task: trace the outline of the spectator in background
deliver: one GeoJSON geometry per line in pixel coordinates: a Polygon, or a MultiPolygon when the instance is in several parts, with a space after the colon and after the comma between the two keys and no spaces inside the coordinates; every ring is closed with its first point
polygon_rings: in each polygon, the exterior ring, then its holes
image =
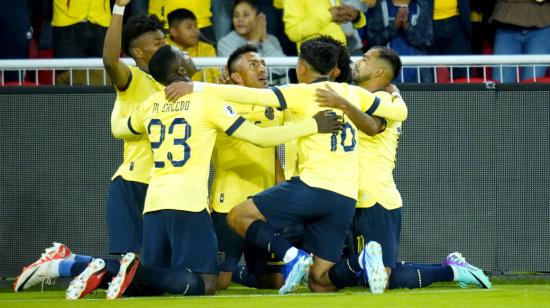
{"type": "MultiPolygon", "coordinates": [[[[53,17],[52,21],[53,43],[53,54],[54,58],[73,58],[102,57],[104,38],[111,19],[111,8],[109,0],[83,0],[77,1],[53,0],[53,17]]],[[[95,85],[104,84],[104,77],[103,70],[75,71],[73,69],[72,73],[68,71],[62,73],[56,77],[56,84],[74,84],[85,85],[90,84],[95,85]]]]}
{"type": "MultiPolygon", "coordinates": [[[[257,4],[251,0],[237,0],[233,12],[233,24],[234,30],[225,36],[218,42],[217,51],[218,56],[225,57],[229,56],[234,50],[243,45],[250,44],[257,47],[259,54],[263,57],[285,57],[281,45],[276,37],[267,33],[267,21],[265,15],[259,11],[257,4]]],[[[274,79],[278,79],[286,74],[285,69],[275,69],[270,72],[275,75],[274,79]]]]}
{"type": "MultiPolygon", "coordinates": [[[[385,0],[378,0],[375,7],[367,12],[367,37],[368,47],[379,46],[388,46],[397,52],[400,56],[409,55],[424,55],[428,53],[428,49],[432,44],[433,40],[432,19],[432,5],[431,0],[413,0],[409,1],[385,0]]],[[[429,71],[421,70],[419,81],[417,70],[412,68],[405,68],[403,71],[403,82],[415,82],[431,80],[431,75],[429,71]]],[[[396,79],[401,82],[401,75],[396,79]]]]}
{"type": "Polygon", "coordinates": [[[52,25],[53,37],[53,53],[55,58],[72,58],[101,57],[102,53],[104,37],[111,18],[111,8],[109,0],[82,0],[78,1],[54,0],[52,25]]]}
{"type": "MultiPolygon", "coordinates": [[[[358,31],[354,26],[353,23],[348,21],[349,22],[342,23],[341,26],[345,34],[346,38],[346,46],[350,54],[357,56],[362,56],[363,54],[362,50],[363,44],[361,37],[358,31]]],[[[378,1],[374,0],[367,0],[363,1],[359,0],[342,0],[342,4],[350,6],[357,10],[361,12],[367,12],[368,9],[374,7],[378,1]]]]}
{"type": "Polygon", "coordinates": [[[203,40],[213,45],[216,45],[216,39],[211,19],[212,15],[211,10],[211,0],[149,0],[149,7],[148,11],[149,15],[156,15],[162,22],[166,22],[168,14],[177,9],[184,8],[194,13],[197,18],[197,23],[203,40]]]}
{"type": "MultiPolygon", "coordinates": [[[[32,35],[31,25],[28,14],[28,4],[26,0],[16,1],[0,0],[0,42],[2,42],[2,46],[0,49],[0,59],[23,59],[28,57],[28,51],[29,45],[32,35]]],[[[3,77],[4,82],[16,81],[23,80],[24,77],[17,72],[5,71],[3,77]]]]}
{"type": "Polygon", "coordinates": [[[214,27],[215,36],[218,41],[226,35],[232,30],[232,11],[235,4],[235,0],[211,0],[212,4],[211,11],[212,11],[213,29],[214,27]]]}
{"type": "MultiPolygon", "coordinates": [[[[497,0],[495,8],[490,20],[496,27],[496,32],[494,44],[494,53],[499,55],[506,54],[550,54],[550,1],[546,0],[497,0]]],[[[516,67],[502,69],[502,76],[499,68],[493,70],[493,79],[503,82],[514,82],[517,80],[516,67]]],[[[524,80],[536,77],[544,77],[547,67],[536,67],[534,73],[532,67],[523,67],[521,71],[521,80],[524,80]]]]}
{"type": "Polygon", "coordinates": [[[285,25],[285,30],[289,38],[299,46],[302,42],[319,35],[328,35],[339,41],[347,43],[346,35],[341,26],[341,24],[348,22],[352,22],[355,28],[361,28],[366,24],[366,20],[365,16],[362,12],[351,6],[342,4],[341,0],[286,0],[284,3],[284,13],[283,18],[285,25]]]}
{"type": "MultiPolygon", "coordinates": [[[[199,40],[200,33],[197,24],[197,18],[192,12],[186,9],[178,9],[169,13],[167,17],[169,25],[169,37],[166,42],[186,52],[192,57],[216,57],[216,49],[210,44],[199,40]]],[[[196,72],[193,76],[192,81],[198,81],[216,83],[220,75],[219,70],[213,69],[204,69],[196,72]]]]}
{"type": "Polygon", "coordinates": [[[480,1],[470,0],[471,11],[472,37],[472,54],[493,54],[492,47],[494,39],[494,27],[488,23],[490,17],[491,17],[496,0],[488,0],[480,1]]]}
{"type": "MultiPolygon", "coordinates": [[[[469,0],[434,0],[433,15],[433,43],[429,51],[430,54],[437,55],[466,55],[471,54],[471,33],[470,10],[469,0]]],[[[466,69],[462,68],[454,68],[453,73],[453,78],[461,78],[466,77],[466,69]]]]}

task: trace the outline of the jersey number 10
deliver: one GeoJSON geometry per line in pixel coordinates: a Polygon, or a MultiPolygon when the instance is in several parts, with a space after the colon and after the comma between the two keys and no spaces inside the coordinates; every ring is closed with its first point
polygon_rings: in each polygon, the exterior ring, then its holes
{"type": "MultiPolygon", "coordinates": [[[[173,167],[182,167],[189,160],[191,153],[191,147],[186,143],[191,134],[191,127],[187,121],[183,118],[174,118],[168,128],[168,134],[173,135],[175,131],[175,127],[178,125],[184,125],[184,136],[173,136],[173,146],[169,150],[175,149],[180,147],[183,152],[183,159],[179,160],[174,160],[174,154],[170,151],[167,152],[167,159],[169,160],[173,167]]],[[[160,119],[151,119],[147,128],[148,135],[151,136],[152,129],[156,127],[160,128],[160,132],[158,141],[151,141],[151,146],[154,151],[160,148],[160,147],[165,140],[166,127],[160,119]]],[[[165,168],[165,162],[154,160],[154,164],[155,168],[165,168]]]]}
{"type": "Polygon", "coordinates": [[[355,129],[348,123],[345,123],[343,130],[339,134],[334,132],[331,136],[331,151],[336,152],[338,144],[338,135],[340,135],[340,144],[344,151],[345,152],[349,152],[353,151],[356,145],[355,129]],[[351,141],[347,140],[351,138],[351,141]]]}

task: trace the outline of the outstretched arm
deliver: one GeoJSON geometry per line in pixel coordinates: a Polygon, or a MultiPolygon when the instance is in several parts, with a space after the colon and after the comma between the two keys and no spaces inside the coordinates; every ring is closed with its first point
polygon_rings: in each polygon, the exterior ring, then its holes
{"type": "Polygon", "coordinates": [[[128,66],[124,62],[120,61],[121,45],[121,38],[123,18],[123,8],[132,0],[116,0],[116,4],[112,16],[110,24],[105,37],[103,51],[103,64],[110,78],[117,89],[123,92],[127,88],[131,72],[128,66]]]}
{"type": "Polygon", "coordinates": [[[329,109],[318,113],[311,119],[282,126],[270,127],[265,128],[259,127],[245,120],[242,117],[233,124],[238,126],[234,129],[230,128],[225,132],[230,135],[255,144],[261,147],[268,147],[282,144],[295,139],[318,133],[334,133],[342,130],[342,124],[339,116],[329,112],[329,109]]]}

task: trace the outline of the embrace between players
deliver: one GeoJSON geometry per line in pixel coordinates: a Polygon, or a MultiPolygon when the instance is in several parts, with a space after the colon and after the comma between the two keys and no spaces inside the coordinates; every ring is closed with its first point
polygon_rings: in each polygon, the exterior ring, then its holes
{"type": "Polygon", "coordinates": [[[368,286],[373,293],[381,293],[387,288],[419,288],[437,281],[458,281],[460,286],[474,285],[490,289],[491,283],[481,270],[471,265],[458,253],[449,254],[440,265],[396,262],[400,234],[402,201],[392,177],[401,124],[407,118],[407,108],[396,87],[390,84],[401,71],[401,61],[395,51],[382,47],[373,48],[351,67],[350,55],[341,43],[328,37],[315,38],[301,43],[296,71],[299,84],[268,88],[265,63],[254,46],[246,45],[237,49],[228,59],[226,82],[234,85],[191,83],[190,78],[197,70],[191,58],[176,48],[165,44],[161,26],[152,17],[132,17],[122,29],[123,8],[130,0],[117,0],[105,41],[104,65],[118,93],[111,119],[113,136],[124,140],[124,161],[112,179],[108,203],[109,249],[111,254],[124,254],[121,260],[100,259],[72,253],[65,245],[56,243],[37,261],[24,268],[14,283],[14,291],[20,291],[48,278],[74,277],[67,291],[67,299],[79,299],[97,288],[107,288],[107,298],[164,294],[205,295],[228,287],[232,281],[259,288],[278,288],[281,294],[292,292],[304,281],[313,292],[332,292],[347,286],[368,286]],[[285,172],[281,167],[274,146],[285,143],[285,172]],[[121,48],[136,61],[136,67],[129,67],[118,58],[121,48]],[[208,179],[211,160],[215,173],[210,203],[208,199],[208,179]],[[350,232],[353,239],[351,253],[343,257],[344,245],[350,232]],[[238,264],[244,252],[246,267],[238,264]]]}

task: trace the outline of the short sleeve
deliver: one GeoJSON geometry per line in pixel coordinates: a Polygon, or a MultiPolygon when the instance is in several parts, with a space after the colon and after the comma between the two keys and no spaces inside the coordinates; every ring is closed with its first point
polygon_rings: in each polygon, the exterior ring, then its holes
{"type": "Polygon", "coordinates": [[[207,111],[206,115],[210,124],[215,127],[224,132],[230,136],[245,122],[245,119],[237,114],[236,109],[230,104],[222,101],[218,99],[209,97],[208,102],[207,111]]]}

